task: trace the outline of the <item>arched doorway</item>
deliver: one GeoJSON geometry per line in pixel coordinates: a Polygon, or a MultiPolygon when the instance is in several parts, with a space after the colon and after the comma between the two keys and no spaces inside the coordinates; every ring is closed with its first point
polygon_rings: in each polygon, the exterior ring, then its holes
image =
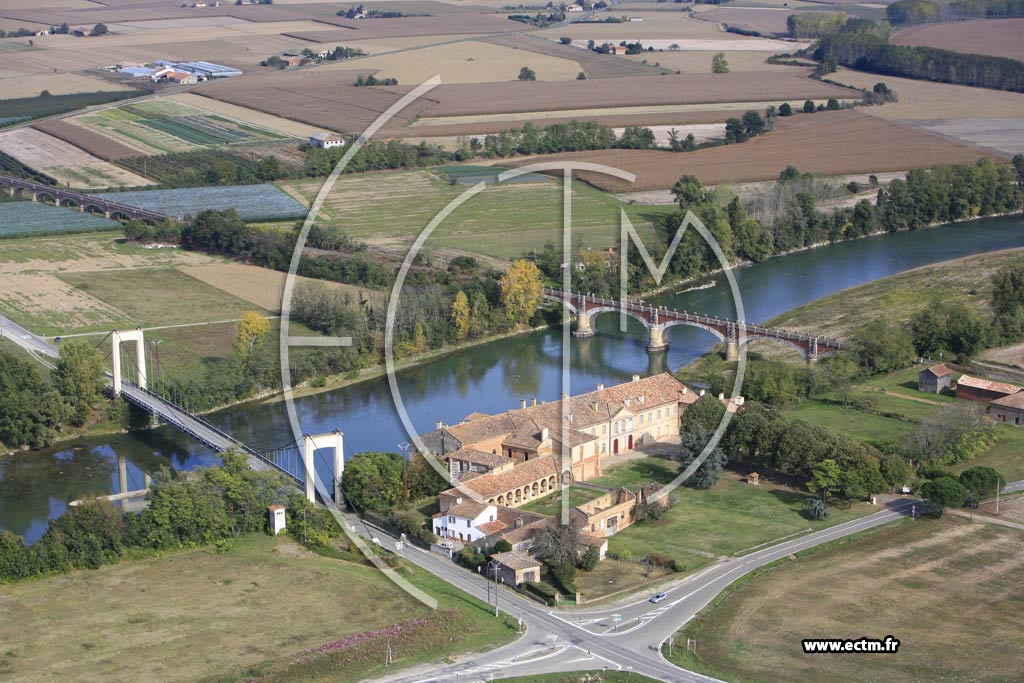
{"type": "Polygon", "coordinates": [[[633,436],[632,434],[628,436],[628,445],[627,450],[632,450],[634,446],[634,441],[633,436]]]}
{"type": "Polygon", "coordinates": [[[613,454],[618,454],[619,452],[619,441],[616,437],[613,442],[613,454]]]}

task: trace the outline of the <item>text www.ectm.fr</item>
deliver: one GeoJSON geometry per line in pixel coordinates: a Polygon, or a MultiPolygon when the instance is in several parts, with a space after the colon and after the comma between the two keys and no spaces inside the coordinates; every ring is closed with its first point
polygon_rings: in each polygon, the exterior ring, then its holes
{"type": "Polygon", "coordinates": [[[892,636],[887,636],[883,639],[860,638],[856,639],[806,639],[802,640],[803,649],[805,653],[897,653],[901,642],[892,636]]]}

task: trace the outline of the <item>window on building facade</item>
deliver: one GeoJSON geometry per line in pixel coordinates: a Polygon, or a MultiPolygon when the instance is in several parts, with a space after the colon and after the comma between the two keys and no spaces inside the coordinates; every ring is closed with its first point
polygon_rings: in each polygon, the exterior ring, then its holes
{"type": "Polygon", "coordinates": [[[449,516],[448,519],[449,524],[454,524],[455,522],[455,517],[453,516],[449,516]]]}

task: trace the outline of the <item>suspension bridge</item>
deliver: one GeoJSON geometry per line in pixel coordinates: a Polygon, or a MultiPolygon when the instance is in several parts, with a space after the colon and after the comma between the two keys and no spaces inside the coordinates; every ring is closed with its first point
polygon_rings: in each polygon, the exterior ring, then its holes
{"type": "MultiPolygon", "coordinates": [[[[303,491],[308,500],[315,502],[316,458],[323,457],[321,450],[333,449],[333,461],[325,464],[330,466],[333,501],[341,502],[341,476],[344,468],[343,451],[343,434],[339,431],[317,435],[303,435],[300,444],[293,441],[266,448],[257,448],[242,441],[202,418],[197,410],[191,407],[187,388],[175,381],[157,359],[153,364],[148,363],[145,339],[141,329],[125,331],[114,330],[94,344],[97,349],[110,339],[111,344],[104,360],[111,360],[112,372],[105,377],[113,393],[165,423],[188,435],[217,453],[233,450],[246,456],[250,469],[258,471],[278,471],[303,491]],[[135,344],[134,353],[127,353],[126,344],[135,344]]],[[[51,368],[56,367],[46,358],[59,359],[59,349],[47,340],[0,316],[0,329],[6,329],[6,336],[51,368]]]]}
{"type": "Polygon", "coordinates": [[[563,303],[577,318],[577,328],[573,334],[578,337],[589,337],[595,334],[593,320],[599,315],[605,313],[617,313],[626,315],[640,321],[648,331],[648,351],[663,351],[669,346],[664,333],[673,326],[686,325],[701,328],[713,334],[726,344],[726,359],[730,361],[739,360],[739,346],[754,338],[773,339],[787,343],[797,348],[809,362],[843,349],[842,343],[839,339],[804,334],[696,313],[671,309],[665,306],[656,306],[639,301],[624,301],[575,292],[567,293],[557,289],[544,287],[542,293],[545,298],[563,303]]]}

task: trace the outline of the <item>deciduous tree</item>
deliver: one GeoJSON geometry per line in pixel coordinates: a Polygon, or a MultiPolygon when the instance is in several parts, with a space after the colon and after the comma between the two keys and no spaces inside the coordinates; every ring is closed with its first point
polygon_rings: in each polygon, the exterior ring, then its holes
{"type": "Polygon", "coordinates": [[[533,316],[541,297],[542,291],[542,283],[540,270],[533,262],[526,260],[518,260],[513,262],[506,274],[500,280],[501,301],[508,319],[513,325],[524,324],[533,316]]]}

